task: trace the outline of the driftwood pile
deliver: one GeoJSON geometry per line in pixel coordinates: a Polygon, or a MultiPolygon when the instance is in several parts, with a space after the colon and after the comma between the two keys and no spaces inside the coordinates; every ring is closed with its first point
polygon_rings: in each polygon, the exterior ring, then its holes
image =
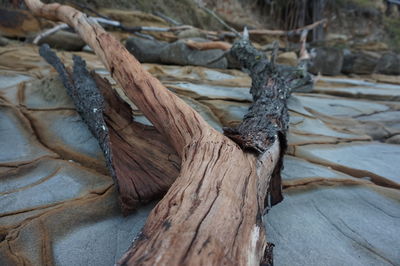
{"type": "Polygon", "coordinates": [[[225,129],[225,135],[215,130],[194,110],[147,72],[133,56],[95,21],[74,8],[58,4],[44,4],[37,0],[25,0],[26,4],[35,15],[66,23],[73,28],[101,59],[113,78],[118,82],[126,96],[138,107],[154,126],[145,126],[132,120],[131,109],[110,86],[106,80],[87,70],[84,61],[78,57],[74,57],[74,69],[66,69],[57,56],[46,46],[41,47],[40,54],[56,68],[77,109],[100,144],[105,156],[108,168],[118,188],[122,211],[127,214],[143,203],[165,194],[151,213],[142,231],[126,254],[118,262],[122,265],[248,265],[272,265],[272,245],[267,242],[262,217],[266,209],[282,200],[280,171],[282,167],[282,160],[286,147],[286,133],[288,126],[287,100],[291,90],[310,82],[310,76],[302,70],[285,73],[275,65],[274,56],[269,60],[252,46],[246,33],[237,40],[229,51],[249,73],[252,79],[251,93],[254,101],[242,123],[234,128],[225,129]]]}

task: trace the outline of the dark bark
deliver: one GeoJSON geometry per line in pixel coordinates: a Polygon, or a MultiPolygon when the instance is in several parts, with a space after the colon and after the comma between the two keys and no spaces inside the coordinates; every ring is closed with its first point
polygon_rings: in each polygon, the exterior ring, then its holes
{"type": "Polygon", "coordinates": [[[64,86],[67,90],[68,95],[73,99],[76,109],[94,136],[99,142],[99,144],[104,154],[107,166],[112,176],[115,177],[114,170],[112,166],[112,156],[109,145],[109,133],[103,117],[104,107],[104,99],[86,68],[86,64],[80,57],[76,56],[73,57],[74,65],[73,74],[69,73],[62,62],[46,43],[40,47],[39,52],[42,57],[57,70],[64,86]]]}
{"type": "Polygon", "coordinates": [[[281,158],[277,164],[272,176],[266,206],[274,205],[282,201],[283,197],[281,191],[281,170],[283,166],[283,155],[286,150],[287,146],[286,134],[288,129],[289,118],[288,114],[287,103],[291,91],[308,84],[312,84],[312,77],[303,68],[287,68],[275,65],[275,61],[276,49],[273,53],[271,61],[268,60],[265,54],[253,47],[247,37],[235,42],[231,50],[231,54],[239,61],[242,66],[249,74],[252,80],[252,85],[250,91],[253,97],[253,102],[243,120],[236,128],[224,128],[224,133],[242,147],[242,149],[252,151],[261,154],[268,150],[272,143],[278,138],[281,146],[281,158]]]}

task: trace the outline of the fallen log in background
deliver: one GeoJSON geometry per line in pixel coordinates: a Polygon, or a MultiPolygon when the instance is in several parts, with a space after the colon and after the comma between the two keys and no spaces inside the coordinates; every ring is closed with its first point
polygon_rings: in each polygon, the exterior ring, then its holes
{"type": "MultiPolygon", "coordinates": [[[[269,201],[275,203],[281,199],[279,177],[282,153],[285,147],[285,132],[287,128],[287,111],[286,104],[289,86],[272,64],[252,47],[246,38],[236,44],[238,58],[252,74],[253,82],[251,91],[255,101],[244,121],[238,128],[228,130],[229,136],[240,145],[210,127],[199,114],[166,88],[156,79],[143,69],[137,60],[116,40],[102,29],[97,23],[73,8],[56,4],[43,5],[39,0],[24,0],[34,14],[55,20],[61,20],[74,28],[102,60],[114,79],[120,84],[125,94],[143,113],[153,124],[157,130],[171,145],[182,160],[180,173],[164,197],[151,213],[140,235],[120,261],[121,265],[183,265],[219,265],[224,264],[257,265],[271,261],[271,245],[267,244],[264,226],[262,220],[264,209],[268,201],[267,192],[271,190],[270,179],[277,179],[273,189],[278,190],[270,193],[275,197],[269,201]]],[[[120,150],[113,150],[112,131],[117,135],[123,130],[109,125],[108,136],[104,136],[104,122],[99,123],[94,125],[94,132],[99,132],[98,137],[110,140],[110,147],[102,148],[105,153],[109,152],[111,157],[120,150]]],[[[124,110],[113,107],[115,111],[109,112],[116,115],[108,125],[124,117],[124,110]]],[[[76,87],[80,87],[79,77],[72,77],[78,79],[76,87]]],[[[135,180],[142,177],[132,175],[135,180]]],[[[141,156],[139,150],[137,156],[141,156]]]]}
{"type": "Polygon", "coordinates": [[[196,42],[192,40],[189,40],[185,42],[187,46],[193,49],[202,50],[216,49],[220,49],[225,51],[231,49],[232,45],[229,43],[220,41],[208,42],[196,42]]]}

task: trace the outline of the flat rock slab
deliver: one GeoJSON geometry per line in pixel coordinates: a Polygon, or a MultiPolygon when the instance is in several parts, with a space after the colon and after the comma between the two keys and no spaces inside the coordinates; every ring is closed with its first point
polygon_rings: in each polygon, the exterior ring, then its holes
{"type": "Polygon", "coordinates": [[[56,110],[52,111],[30,111],[27,115],[31,120],[42,143],[43,143],[49,148],[59,154],[62,158],[75,161],[92,168],[99,170],[104,173],[108,173],[104,166],[104,157],[97,140],[89,130],[81,118],[75,110],[56,110]]]}
{"type": "Polygon", "coordinates": [[[74,103],[68,95],[61,81],[57,75],[51,75],[42,79],[31,82],[27,82],[23,88],[22,88],[19,96],[20,104],[25,106],[28,109],[44,110],[59,109],[68,109],[75,110],[74,103]]]}
{"type": "Polygon", "coordinates": [[[9,87],[14,86],[24,81],[26,81],[33,78],[28,76],[20,74],[16,74],[12,72],[6,71],[2,71],[1,69],[0,74],[0,90],[2,90],[9,87]]]}
{"type": "Polygon", "coordinates": [[[36,137],[29,121],[20,111],[9,106],[2,106],[0,102],[0,130],[1,134],[0,141],[1,152],[0,153],[0,166],[15,166],[29,162],[45,156],[53,157],[57,157],[56,154],[42,146],[36,137]]]}
{"type": "Polygon", "coordinates": [[[167,84],[167,87],[170,88],[178,93],[186,95],[192,97],[196,99],[217,99],[232,100],[245,101],[252,102],[252,97],[249,92],[249,88],[240,87],[218,86],[209,85],[205,84],[183,83],[174,83],[172,84],[167,84]]]}
{"type": "Polygon", "coordinates": [[[354,98],[361,98],[375,100],[398,101],[400,98],[400,86],[396,85],[377,83],[353,79],[341,78],[332,78],[322,77],[314,89],[315,92],[332,95],[339,96],[354,98]]]}
{"type": "Polygon", "coordinates": [[[384,88],[392,89],[399,88],[400,86],[398,85],[394,85],[381,83],[377,83],[359,79],[355,79],[344,77],[320,77],[317,83],[317,86],[321,87],[322,86],[332,85],[345,87],[346,86],[358,86],[365,87],[384,88]]]}
{"type": "Polygon", "coordinates": [[[368,265],[397,265],[400,260],[400,254],[398,250],[400,239],[398,235],[400,228],[400,194],[398,190],[379,188],[375,186],[356,185],[328,187],[316,184],[284,190],[285,201],[272,208],[265,218],[268,240],[275,243],[274,254],[274,265],[357,265],[361,266],[368,265]]]}
{"type": "Polygon", "coordinates": [[[333,95],[340,96],[355,98],[360,98],[376,100],[399,101],[400,99],[400,89],[396,88],[384,88],[362,87],[342,87],[338,88],[330,87],[332,88],[326,87],[322,88],[317,86],[314,90],[315,92],[333,95]]]}
{"type": "Polygon", "coordinates": [[[304,158],[310,161],[329,166],[333,168],[357,177],[364,178],[369,178],[376,183],[382,184],[393,187],[400,188],[400,173],[398,167],[400,159],[400,146],[391,144],[387,144],[376,142],[359,142],[359,143],[328,145],[308,145],[296,147],[294,154],[299,157],[304,158]]]}
{"type": "Polygon", "coordinates": [[[375,122],[383,124],[388,127],[400,130],[400,111],[385,111],[387,112],[382,112],[376,113],[369,115],[364,115],[357,118],[358,120],[362,121],[371,122],[375,122]]]}
{"type": "Polygon", "coordinates": [[[361,140],[367,140],[369,138],[361,135],[348,133],[339,131],[332,128],[328,126],[328,125],[317,118],[304,117],[294,113],[290,113],[290,122],[291,120],[289,132],[296,134],[305,136],[309,136],[310,140],[309,143],[313,143],[312,139],[319,136],[332,138],[336,141],[361,140]]]}
{"type": "Polygon", "coordinates": [[[79,198],[89,191],[93,193],[100,192],[113,183],[110,177],[101,175],[95,172],[66,161],[60,160],[56,160],[42,159],[41,161],[21,167],[16,171],[8,171],[2,174],[2,182],[0,208],[3,214],[17,213],[21,210],[31,210],[39,207],[56,204],[76,198],[79,198]]]}
{"type": "Polygon", "coordinates": [[[326,116],[339,117],[353,117],[361,115],[373,114],[373,113],[386,111],[390,109],[388,106],[383,104],[365,100],[351,99],[340,97],[332,97],[320,95],[312,94],[303,94],[296,96],[304,107],[304,108],[314,113],[321,114],[326,116]]]}
{"type": "MultiPolygon", "coordinates": [[[[347,132],[343,132],[334,129],[304,109],[301,99],[297,96],[289,100],[290,120],[289,136],[288,137],[289,145],[294,145],[316,143],[335,143],[339,141],[360,140],[369,140],[367,136],[358,134],[354,134],[347,132]]],[[[223,125],[228,127],[238,124],[246,113],[250,104],[249,103],[237,102],[226,100],[202,100],[202,102],[209,106],[221,121],[223,125]]]]}
{"type": "MultiPolygon", "coordinates": [[[[23,260],[26,264],[37,265],[113,265],[128,248],[131,244],[132,239],[138,234],[153,204],[145,207],[130,217],[122,217],[116,199],[116,194],[112,186],[95,193],[88,192],[84,196],[63,202],[52,208],[45,209],[39,215],[34,212],[29,212],[30,216],[14,224],[7,232],[7,241],[0,242],[0,260],[2,265],[19,265],[23,260]]],[[[19,221],[17,216],[13,219],[19,221]]]]}
{"type": "Polygon", "coordinates": [[[286,155],[284,159],[284,169],[282,173],[284,182],[296,180],[300,180],[304,181],[310,179],[341,179],[339,180],[348,179],[355,179],[351,176],[338,171],[333,170],[332,168],[321,165],[316,164],[294,156],[286,155]]]}

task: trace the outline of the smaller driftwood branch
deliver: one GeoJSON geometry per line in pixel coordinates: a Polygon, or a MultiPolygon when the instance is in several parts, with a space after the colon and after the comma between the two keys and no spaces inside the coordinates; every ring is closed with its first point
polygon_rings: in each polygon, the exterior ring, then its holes
{"type": "Polygon", "coordinates": [[[33,41],[33,44],[37,44],[41,41],[40,40],[55,33],[60,30],[68,29],[70,27],[67,24],[63,23],[61,23],[50,29],[43,31],[37,35],[33,41]]]}
{"type": "Polygon", "coordinates": [[[124,214],[128,214],[139,205],[160,197],[166,192],[180,171],[180,159],[167,140],[152,127],[140,124],[132,120],[132,113],[129,105],[122,100],[112,88],[108,81],[87,70],[85,62],[78,56],[73,56],[74,66],[72,71],[67,69],[58,57],[45,43],[39,48],[40,55],[57,70],[64,85],[73,101],[78,112],[94,136],[98,141],[103,152],[110,174],[113,178],[119,192],[119,200],[124,214]]]}
{"type": "MultiPolygon", "coordinates": [[[[286,102],[289,97],[290,89],[283,76],[277,69],[274,62],[267,59],[264,53],[259,51],[252,46],[247,38],[243,38],[234,44],[231,50],[231,54],[239,61],[244,68],[248,70],[252,79],[252,85],[250,91],[253,97],[253,102],[243,120],[236,128],[224,128],[224,133],[238,144],[244,149],[261,154],[265,152],[279,139],[281,155],[285,153],[286,147],[286,132],[288,128],[289,119],[286,102]]],[[[266,200],[265,205],[268,206],[278,204],[283,198],[281,192],[281,178],[280,173],[282,165],[282,157],[278,162],[271,179],[270,189],[273,189],[274,193],[270,193],[266,200]]],[[[275,43],[274,47],[279,47],[275,43]]]]}
{"type": "MultiPolygon", "coordinates": [[[[115,27],[131,33],[137,34],[143,31],[158,32],[173,32],[180,31],[186,29],[191,28],[191,26],[184,26],[164,28],[162,27],[148,27],[144,26],[134,27],[129,27],[125,26],[118,21],[102,18],[104,17],[90,17],[96,22],[101,24],[115,27]]],[[[38,34],[33,41],[34,44],[38,44],[40,41],[42,39],[57,32],[57,31],[66,29],[70,28],[68,24],[64,23],[61,23],[50,29],[44,31],[38,34]]]]}

